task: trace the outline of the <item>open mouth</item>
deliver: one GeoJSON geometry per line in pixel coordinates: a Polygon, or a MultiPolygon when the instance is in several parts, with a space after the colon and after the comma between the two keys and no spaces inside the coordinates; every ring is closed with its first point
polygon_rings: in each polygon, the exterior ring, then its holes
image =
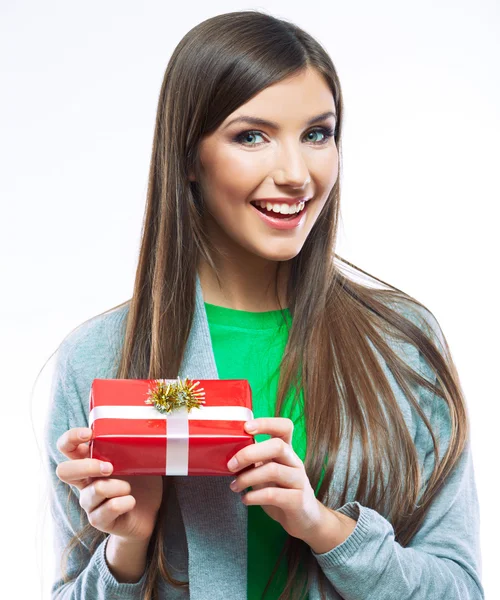
{"type": "Polygon", "coordinates": [[[268,217],[283,220],[292,220],[300,216],[305,209],[306,203],[302,202],[293,205],[274,203],[268,203],[256,201],[251,201],[251,204],[260,212],[268,217]]]}

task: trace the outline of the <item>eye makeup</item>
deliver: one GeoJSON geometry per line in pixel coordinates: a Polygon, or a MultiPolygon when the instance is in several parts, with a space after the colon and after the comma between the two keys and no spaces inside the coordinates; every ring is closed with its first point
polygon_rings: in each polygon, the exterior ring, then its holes
{"type": "MultiPolygon", "coordinates": [[[[333,127],[329,126],[321,126],[319,127],[315,127],[307,132],[306,135],[312,133],[319,133],[323,135],[324,139],[318,142],[310,142],[314,145],[323,145],[327,143],[333,136],[335,131],[333,127]]],[[[243,130],[238,133],[232,138],[233,142],[241,144],[245,146],[250,147],[260,146],[263,142],[252,144],[243,144],[244,138],[250,135],[254,136],[257,135],[263,136],[262,132],[255,130],[243,130]]]]}

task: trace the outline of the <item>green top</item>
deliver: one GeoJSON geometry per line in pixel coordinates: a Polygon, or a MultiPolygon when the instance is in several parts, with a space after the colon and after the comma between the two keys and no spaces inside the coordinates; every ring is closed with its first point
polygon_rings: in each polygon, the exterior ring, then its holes
{"type": "MultiPolygon", "coordinates": [[[[260,312],[242,311],[205,303],[206,311],[219,379],[245,379],[249,381],[252,391],[253,414],[255,418],[274,416],[280,366],[292,319],[289,309],[260,312]]],[[[249,600],[260,600],[264,589],[287,537],[287,532],[258,505],[249,505],[248,510],[248,571],[247,596],[249,600]]],[[[281,415],[292,419],[294,426],[292,446],[299,457],[304,461],[306,450],[306,440],[303,413],[303,395],[301,391],[300,400],[289,415],[289,406],[293,393],[288,397],[285,404],[285,412],[281,415]]],[[[278,598],[285,586],[287,574],[286,558],[284,556],[266,596],[269,600],[278,598]]],[[[256,434],[255,439],[259,443],[272,437],[266,434],[256,434]]]]}

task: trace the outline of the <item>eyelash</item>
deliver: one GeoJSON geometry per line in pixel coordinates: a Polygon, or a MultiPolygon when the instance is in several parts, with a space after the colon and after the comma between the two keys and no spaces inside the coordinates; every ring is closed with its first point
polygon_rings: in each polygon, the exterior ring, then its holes
{"type": "MultiPolygon", "coordinates": [[[[330,138],[334,136],[334,129],[331,127],[317,127],[311,130],[307,133],[316,132],[322,133],[325,136],[323,140],[319,142],[311,142],[315,145],[322,145],[327,143],[330,138]]],[[[253,144],[243,144],[243,138],[249,134],[257,134],[262,135],[262,133],[257,130],[246,130],[241,132],[234,137],[234,141],[243,145],[252,147],[259,146],[265,142],[253,144]]]]}

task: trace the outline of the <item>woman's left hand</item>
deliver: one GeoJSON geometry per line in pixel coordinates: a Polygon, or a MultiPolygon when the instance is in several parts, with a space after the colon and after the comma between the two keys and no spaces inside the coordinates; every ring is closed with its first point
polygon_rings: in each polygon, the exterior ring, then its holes
{"type": "Polygon", "coordinates": [[[305,540],[313,530],[317,529],[323,515],[324,506],[316,497],[305,470],[304,464],[292,448],[293,423],[290,418],[276,417],[254,419],[257,431],[250,431],[245,423],[245,428],[248,433],[270,434],[273,438],[247,446],[234,455],[238,463],[235,468],[231,468],[229,460],[227,468],[236,473],[253,464],[255,468],[249,469],[237,476],[235,482],[230,486],[233,491],[238,492],[252,486],[253,489],[241,497],[245,505],[261,505],[264,511],[281,525],[291,536],[305,540]]]}

